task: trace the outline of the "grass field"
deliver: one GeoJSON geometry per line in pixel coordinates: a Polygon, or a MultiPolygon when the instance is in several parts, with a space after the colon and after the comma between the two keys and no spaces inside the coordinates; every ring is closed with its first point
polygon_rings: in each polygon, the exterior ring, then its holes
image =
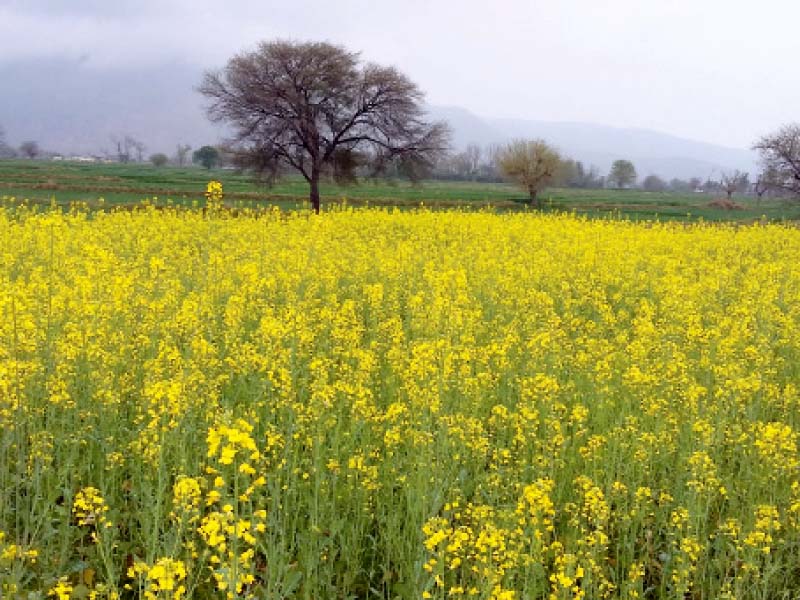
{"type": "MultiPolygon", "coordinates": [[[[285,209],[304,207],[308,192],[304,180],[290,177],[271,188],[258,187],[249,177],[223,170],[210,171],[194,168],[157,168],[146,165],[104,165],[39,161],[0,161],[0,196],[9,196],[49,204],[52,198],[63,204],[77,200],[86,201],[94,207],[100,197],[110,204],[136,204],[146,197],[156,197],[160,202],[191,203],[201,199],[207,181],[213,177],[223,182],[228,202],[252,205],[270,203],[285,209]]],[[[770,220],[794,220],[800,218],[800,203],[772,200],[759,203],[748,197],[735,198],[741,209],[729,210],[708,206],[715,196],[700,194],[650,193],[641,191],[552,189],[542,193],[547,210],[593,215],[618,215],[637,220],[732,220],[746,222],[765,217],[770,220]]],[[[322,187],[324,203],[340,203],[345,197],[351,205],[417,206],[422,202],[431,207],[478,207],[491,206],[501,211],[524,211],[524,194],[512,186],[504,184],[429,181],[418,187],[402,182],[391,184],[381,180],[344,188],[329,184],[322,187]]]]}
{"type": "Polygon", "coordinates": [[[0,597],[33,599],[332,598],[504,600],[602,598],[785,600],[800,597],[800,231],[792,225],[648,223],[542,214],[335,208],[318,217],[302,210],[238,216],[220,210],[34,211],[19,205],[0,212],[0,597]]]}

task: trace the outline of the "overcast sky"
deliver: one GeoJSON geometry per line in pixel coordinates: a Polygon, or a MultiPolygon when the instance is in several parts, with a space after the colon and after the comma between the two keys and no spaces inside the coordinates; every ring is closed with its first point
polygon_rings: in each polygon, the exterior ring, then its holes
{"type": "MultiPolygon", "coordinates": [[[[590,122],[627,127],[641,127],[731,146],[748,147],[756,137],[790,121],[800,121],[800,28],[800,2],[793,0],[493,0],[411,0],[384,2],[373,0],[209,1],[205,0],[0,0],[0,63],[65,57],[83,61],[87,68],[110,69],[183,61],[203,67],[219,67],[236,51],[252,48],[257,41],[278,37],[305,40],[329,40],[362,52],[363,58],[397,66],[421,86],[431,104],[461,106],[483,116],[590,122]]],[[[13,82],[3,82],[2,88],[13,89],[13,82]]]]}

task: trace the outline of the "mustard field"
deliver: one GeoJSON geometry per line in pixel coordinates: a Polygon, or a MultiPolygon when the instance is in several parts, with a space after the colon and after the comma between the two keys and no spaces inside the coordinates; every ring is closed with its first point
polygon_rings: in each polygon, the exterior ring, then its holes
{"type": "Polygon", "coordinates": [[[547,215],[339,209],[322,214],[142,208],[130,211],[37,211],[5,202],[0,217],[0,590],[1,598],[130,598],[475,599],[662,598],[789,599],[800,595],[800,230],[784,225],[668,225],[547,215]]]}

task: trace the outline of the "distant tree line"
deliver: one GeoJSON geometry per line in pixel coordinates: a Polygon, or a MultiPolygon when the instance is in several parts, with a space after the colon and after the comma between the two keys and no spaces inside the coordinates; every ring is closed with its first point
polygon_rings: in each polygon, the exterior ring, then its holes
{"type": "MultiPolygon", "coordinates": [[[[486,182],[514,181],[529,193],[532,203],[544,186],[584,189],[640,189],[647,192],[702,193],[724,195],[730,200],[734,195],[748,194],[759,198],[800,196],[800,123],[786,125],[759,139],[752,148],[760,154],[760,169],[752,180],[750,174],[737,170],[723,171],[703,179],[699,177],[666,180],[656,174],[648,174],[640,182],[635,165],[627,159],[616,160],[607,174],[601,174],[599,168],[562,155],[553,147],[542,140],[517,140],[507,145],[493,144],[483,147],[472,143],[461,151],[435,153],[435,159],[425,162],[419,161],[413,165],[415,178],[426,177],[444,180],[486,182]]],[[[104,159],[122,163],[151,163],[156,169],[168,165],[185,167],[191,164],[208,169],[224,167],[248,170],[236,149],[225,145],[205,145],[195,150],[188,144],[178,144],[172,154],[159,152],[145,156],[146,145],[135,137],[127,135],[112,136],[113,151],[104,151],[104,159]]],[[[19,158],[33,159],[53,157],[55,153],[43,151],[35,140],[27,140],[15,147],[8,143],[4,129],[0,125],[0,159],[19,158]]],[[[337,155],[322,175],[335,178],[348,171],[353,178],[375,176],[374,165],[366,161],[349,165],[340,164],[344,155],[337,155]]],[[[407,175],[405,162],[401,161],[386,161],[380,165],[380,175],[389,179],[407,175]]],[[[273,165],[272,177],[295,171],[295,169],[273,165]]]]}
{"type": "Polygon", "coordinates": [[[7,144],[5,134],[5,130],[0,125],[0,158],[12,158],[16,156],[16,152],[7,144]]]}
{"type": "MultiPolygon", "coordinates": [[[[110,136],[111,148],[107,148],[94,155],[80,158],[91,158],[97,161],[103,160],[125,164],[148,163],[158,168],[170,165],[181,167],[193,165],[209,168],[228,166],[233,165],[233,155],[222,146],[206,145],[192,153],[192,146],[187,144],[177,144],[174,152],[170,154],[159,152],[146,155],[147,146],[135,136],[128,134],[110,136]]],[[[4,128],[0,125],[0,159],[50,159],[64,156],[59,153],[42,150],[38,142],[33,140],[24,141],[16,148],[8,143],[4,128]]]]}
{"type": "MultiPolygon", "coordinates": [[[[666,179],[656,174],[649,174],[640,180],[635,166],[632,161],[624,159],[615,160],[608,173],[602,175],[598,167],[558,154],[555,168],[544,177],[548,186],[584,189],[638,189],[648,192],[702,193],[724,196],[729,200],[735,195],[752,195],[758,198],[800,196],[800,124],[785,127],[773,134],[763,138],[753,147],[761,153],[761,168],[753,180],[749,173],[738,170],[724,170],[703,178],[699,177],[666,179]]],[[[510,152],[522,156],[522,147],[519,141],[504,146],[495,144],[484,147],[471,143],[464,150],[450,153],[441,157],[434,166],[431,178],[443,180],[486,182],[519,181],[519,171],[512,167],[503,169],[503,158],[510,152]]],[[[528,140],[541,154],[545,149],[556,150],[542,140],[528,140]]],[[[527,184],[520,184],[527,189],[527,184]]]]}
{"type": "Polygon", "coordinates": [[[8,144],[6,138],[5,131],[0,125],[0,159],[18,158],[19,157],[33,159],[39,157],[42,153],[37,142],[31,140],[23,141],[17,149],[8,144]]]}
{"type": "MultiPolygon", "coordinates": [[[[494,144],[484,147],[471,143],[463,151],[451,153],[443,157],[436,163],[432,173],[433,179],[484,182],[501,182],[509,179],[501,167],[501,159],[504,153],[508,151],[508,146],[494,144]]],[[[602,174],[598,167],[559,154],[557,167],[548,179],[550,186],[583,189],[600,189],[609,187],[621,189],[637,187],[638,177],[634,164],[630,160],[620,159],[614,162],[608,174],[602,174]]],[[[701,186],[701,178],[695,178],[688,180],[673,179],[668,182],[656,175],[649,175],[641,182],[641,188],[647,191],[694,191],[701,186]]],[[[546,143],[541,140],[530,140],[546,143]]]]}

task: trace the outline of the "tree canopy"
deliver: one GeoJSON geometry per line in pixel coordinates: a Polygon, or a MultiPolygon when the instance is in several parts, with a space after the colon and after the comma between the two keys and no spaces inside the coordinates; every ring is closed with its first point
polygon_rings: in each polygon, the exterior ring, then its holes
{"type": "Polygon", "coordinates": [[[510,143],[501,153],[499,159],[500,168],[504,175],[528,192],[531,204],[537,203],[537,207],[541,209],[541,203],[538,199],[538,194],[557,174],[561,165],[561,159],[559,153],[544,141],[540,139],[533,140],[517,140],[510,143]]]}
{"type": "Polygon", "coordinates": [[[760,153],[765,173],[769,173],[770,185],[775,188],[779,188],[796,195],[800,195],[800,123],[793,123],[782,127],[771,134],[764,136],[752,147],[760,153]]]}
{"type": "Polygon", "coordinates": [[[645,191],[656,192],[661,192],[666,190],[668,186],[666,182],[659,176],[654,174],[649,174],[643,181],[642,186],[645,191]]]}
{"type": "Polygon", "coordinates": [[[395,68],[361,62],[358,54],[329,43],[274,41],[261,43],[255,50],[234,56],[221,71],[206,73],[199,91],[209,99],[208,113],[211,120],[227,123],[234,131],[229,146],[237,163],[272,181],[286,168],[299,172],[309,183],[309,196],[313,209],[318,212],[320,207],[319,182],[324,175],[330,175],[341,183],[351,182],[361,173],[380,175],[391,165],[412,179],[417,179],[431,167],[436,156],[448,147],[449,131],[443,123],[429,123],[424,119],[423,95],[417,86],[395,68]]]}
{"type": "Polygon", "coordinates": [[[40,154],[40,150],[39,146],[37,142],[32,140],[22,142],[19,148],[20,152],[25,158],[32,159],[36,158],[40,154]]]}
{"type": "Polygon", "coordinates": [[[151,155],[149,159],[152,164],[156,167],[162,167],[166,165],[169,160],[167,156],[163,153],[156,153],[151,155]]]}
{"type": "Polygon", "coordinates": [[[619,188],[624,188],[635,184],[637,178],[637,174],[633,163],[628,160],[620,159],[613,162],[608,178],[609,182],[613,185],[619,188]]]}
{"type": "Polygon", "coordinates": [[[746,191],[749,186],[749,174],[738,170],[728,172],[728,171],[722,172],[720,176],[720,185],[722,189],[726,194],[729,201],[732,197],[733,193],[746,191]]]}
{"type": "Polygon", "coordinates": [[[220,154],[216,147],[206,145],[203,146],[193,153],[192,159],[195,164],[199,164],[208,169],[215,167],[219,163],[220,154]]]}

